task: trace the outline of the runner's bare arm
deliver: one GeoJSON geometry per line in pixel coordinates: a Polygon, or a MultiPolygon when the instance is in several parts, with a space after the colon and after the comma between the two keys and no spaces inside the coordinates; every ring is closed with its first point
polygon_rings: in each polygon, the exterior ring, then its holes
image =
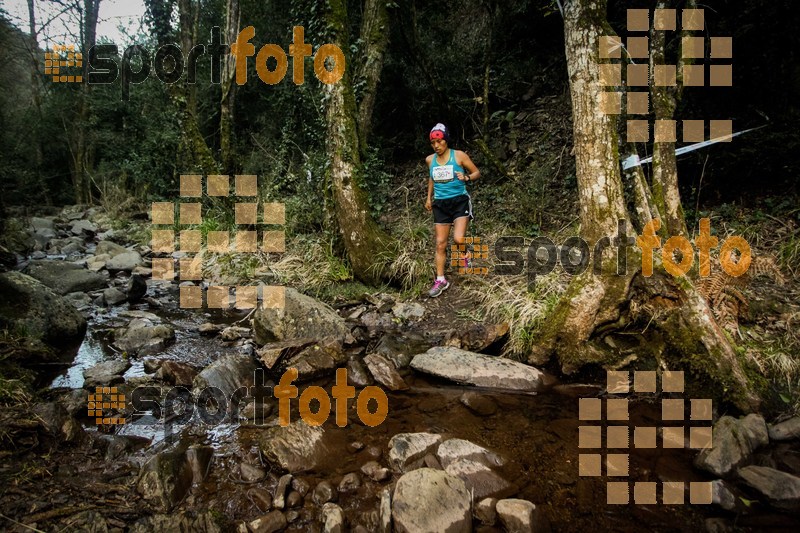
{"type": "Polygon", "coordinates": [[[456,151],[456,162],[466,170],[466,173],[459,173],[458,179],[465,181],[476,181],[480,176],[480,171],[465,152],[461,151],[456,151]]]}

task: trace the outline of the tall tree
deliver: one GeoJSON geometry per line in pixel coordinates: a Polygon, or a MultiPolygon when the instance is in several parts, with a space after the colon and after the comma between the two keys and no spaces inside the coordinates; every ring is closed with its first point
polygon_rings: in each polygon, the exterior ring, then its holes
{"type": "Polygon", "coordinates": [[[40,55],[38,39],[38,31],[36,27],[36,16],[34,0],[28,0],[29,26],[30,41],[29,48],[31,63],[31,85],[32,101],[37,119],[33,142],[35,167],[34,172],[44,200],[47,205],[52,204],[48,188],[42,175],[42,166],[44,157],[43,140],[40,132],[43,121],[41,72],[39,60],[40,55]]]}
{"type": "MultiPolygon", "coordinates": [[[[371,216],[364,184],[365,177],[362,162],[359,129],[359,112],[354,94],[351,74],[352,62],[346,60],[343,77],[336,83],[325,85],[326,99],[327,140],[326,147],[329,160],[328,176],[333,190],[336,219],[354,274],[360,279],[370,282],[379,281],[385,274],[382,265],[390,252],[391,239],[377,224],[371,216]]],[[[348,20],[345,0],[329,0],[327,18],[334,42],[348,58],[350,47],[348,36],[348,20]]],[[[374,9],[363,13],[367,18],[380,16],[381,9],[374,9]]],[[[362,23],[368,27],[379,22],[365,19],[362,23]]],[[[372,63],[382,64],[382,58],[373,57],[372,63]]],[[[366,45],[367,49],[378,46],[374,43],[366,45]]],[[[368,123],[370,117],[365,115],[363,120],[368,123]]],[[[377,32],[368,32],[373,37],[377,32]]]]}
{"type": "MultiPolygon", "coordinates": [[[[235,74],[235,62],[232,54],[226,54],[223,59],[223,63],[221,83],[220,124],[220,157],[222,166],[225,172],[230,172],[234,171],[233,151],[232,147],[233,131],[235,120],[235,99],[237,86],[234,82],[235,74]]],[[[239,0],[226,0],[226,15],[225,36],[229,44],[235,42],[240,29],[240,15],[239,0]]]]}
{"type": "MultiPolygon", "coordinates": [[[[646,309],[654,323],[649,333],[652,346],[667,346],[662,349],[654,348],[647,352],[644,344],[637,349],[636,357],[675,358],[707,376],[729,400],[745,411],[757,407],[758,401],[730,343],[716,323],[706,302],[687,278],[670,275],[658,262],[652,276],[642,276],[642,256],[632,246],[624,249],[615,262],[612,241],[607,241],[602,256],[600,273],[591,268],[573,277],[567,292],[546,322],[539,345],[531,352],[530,361],[541,365],[557,353],[563,372],[570,373],[590,362],[612,369],[626,364],[628,356],[616,346],[612,334],[642,318],[637,313],[646,309]]],[[[616,151],[617,143],[614,116],[604,114],[597,104],[601,99],[599,56],[600,36],[609,33],[606,18],[606,0],[571,0],[564,5],[565,41],[573,116],[574,140],[580,206],[582,238],[592,247],[605,237],[618,234],[618,225],[631,226],[624,200],[616,151]]],[[[621,245],[632,244],[623,231],[621,245]]]]}

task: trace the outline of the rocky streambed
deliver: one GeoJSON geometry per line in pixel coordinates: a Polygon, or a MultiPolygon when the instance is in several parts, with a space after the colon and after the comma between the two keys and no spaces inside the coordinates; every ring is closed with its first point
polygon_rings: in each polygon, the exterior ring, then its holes
{"type": "MultiPolygon", "coordinates": [[[[580,398],[611,398],[604,384],[563,384],[535,368],[495,356],[507,330],[506,326],[449,320],[445,309],[457,302],[397,302],[391,295],[377,294],[333,308],[288,288],[284,310],[259,309],[254,314],[181,310],[177,305],[177,283],[150,280],[149,249],[116,242],[96,213],[75,209],[31,222],[32,251],[19,259],[21,270],[2,273],[5,325],[22,325],[33,343],[51,347],[32,365],[44,390],[28,403],[11,404],[1,411],[0,519],[7,530],[176,531],[510,531],[639,530],[643,525],[656,531],[797,530],[800,501],[800,420],[768,424],[758,414],[741,418],[715,413],[714,448],[697,454],[686,441],[673,448],[634,446],[635,427],[661,427],[661,398],[633,395],[629,410],[630,445],[624,450],[579,447],[580,398]],[[685,483],[685,505],[647,504],[608,505],[606,482],[621,480],[654,484],[685,483]],[[369,387],[379,387],[386,396],[386,418],[374,428],[363,421],[355,397],[348,402],[343,426],[336,421],[336,370],[344,368],[356,396],[369,387]],[[579,476],[580,454],[629,454],[628,477],[579,476]],[[288,368],[297,368],[297,396],[289,400],[289,424],[282,427],[274,389],[288,368]],[[328,395],[334,410],[320,427],[309,424],[304,416],[318,411],[322,400],[312,400],[301,413],[302,396],[312,386],[328,395]],[[713,481],[710,504],[690,505],[689,483],[713,481]],[[124,424],[99,423],[88,400],[101,387],[103,414],[126,419],[124,424]],[[113,386],[117,407],[110,407],[113,386]]],[[[604,438],[613,422],[595,422],[604,438]]]]}

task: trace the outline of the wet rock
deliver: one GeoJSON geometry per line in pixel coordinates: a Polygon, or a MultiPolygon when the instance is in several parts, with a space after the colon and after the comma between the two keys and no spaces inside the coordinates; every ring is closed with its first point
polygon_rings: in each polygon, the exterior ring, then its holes
{"type": "Polygon", "coordinates": [[[296,421],[285,427],[279,426],[271,427],[260,433],[258,437],[260,448],[268,459],[290,473],[295,473],[314,469],[329,452],[327,446],[324,442],[324,428],[311,426],[301,420],[296,421]]]}
{"type": "Polygon", "coordinates": [[[114,306],[126,302],[127,298],[126,294],[114,287],[103,290],[103,300],[107,306],[114,306]]]}
{"type": "Polygon", "coordinates": [[[39,261],[31,261],[25,271],[30,276],[38,280],[58,294],[62,295],[74,292],[88,292],[106,287],[107,278],[101,274],[87,270],[77,264],[65,261],[54,261],[43,260],[39,261]]]}
{"type": "Polygon", "coordinates": [[[418,371],[430,374],[460,383],[490,388],[510,390],[529,391],[537,391],[543,387],[544,374],[536,368],[521,363],[503,358],[488,356],[449,347],[435,347],[422,354],[416,355],[411,362],[411,367],[418,371]]]}
{"type": "Polygon", "coordinates": [[[310,485],[308,481],[304,479],[296,477],[293,477],[291,485],[292,489],[297,492],[303,497],[307,494],[310,489],[310,485]]]}
{"type": "Polygon", "coordinates": [[[132,274],[138,275],[142,277],[143,278],[150,278],[152,275],[152,268],[142,266],[138,266],[133,269],[132,274]]]}
{"type": "Polygon", "coordinates": [[[129,327],[119,329],[114,332],[114,345],[118,348],[130,354],[141,355],[152,355],[161,352],[173,342],[175,338],[175,331],[171,326],[163,324],[154,325],[153,322],[147,319],[135,319],[130,322],[129,327]]]}
{"type": "Polygon", "coordinates": [[[372,312],[368,312],[362,315],[361,320],[362,324],[366,327],[370,338],[374,338],[381,332],[392,328],[394,325],[391,315],[379,313],[374,311],[372,312]]]}
{"type": "Polygon", "coordinates": [[[423,317],[425,313],[425,308],[420,304],[415,302],[411,303],[403,302],[402,303],[398,303],[393,306],[392,311],[393,315],[401,320],[418,319],[423,317]]]}
{"type": "MultiPolygon", "coordinates": [[[[239,466],[240,474],[242,481],[249,483],[261,481],[266,478],[266,471],[262,467],[248,464],[242,462],[239,466]]],[[[282,506],[278,508],[282,508],[282,506]]]]}
{"type": "Polygon", "coordinates": [[[390,390],[395,391],[408,389],[408,386],[402,378],[397,372],[393,364],[385,358],[377,354],[369,354],[364,358],[364,362],[372,375],[377,382],[390,390]]]}
{"type": "Polygon", "coordinates": [[[391,533],[392,507],[392,492],[387,488],[381,492],[381,497],[379,507],[379,519],[377,531],[380,533],[391,533]]]}
{"type": "Polygon", "coordinates": [[[208,336],[212,336],[217,334],[221,330],[221,326],[208,322],[202,324],[198,327],[198,331],[201,335],[208,336]]]}
{"type": "Polygon", "coordinates": [[[31,217],[29,224],[30,228],[34,231],[37,231],[45,229],[55,230],[55,224],[53,218],[35,217],[31,217]]]}
{"type": "Polygon", "coordinates": [[[130,273],[135,268],[143,264],[142,258],[138,252],[132,251],[128,251],[114,256],[106,262],[106,269],[112,272],[124,271],[130,273]]]}
{"type": "Polygon", "coordinates": [[[128,302],[135,304],[142,300],[147,292],[147,284],[143,277],[139,274],[134,273],[127,282],[126,287],[126,295],[128,302]]]}
{"type": "Polygon", "coordinates": [[[193,388],[197,391],[213,387],[218,388],[227,399],[232,398],[234,392],[243,387],[250,387],[253,383],[256,367],[255,363],[251,357],[239,354],[228,354],[221,357],[202,370],[193,380],[193,388]]]}
{"type": "Polygon", "coordinates": [[[194,475],[184,450],[180,448],[162,452],[152,457],[142,468],[137,485],[137,491],[146,501],[162,512],[168,512],[184,498],[192,484],[194,475]]]}
{"type": "Polygon", "coordinates": [[[215,517],[213,512],[209,511],[194,517],[181,513],[167,515],[163,514],[158,514],[146,517],[139,520],[129,529],[129,533],[151,533],[155,531],[190,531],[194,533],[218,533],[222,530],[217,526],[215,517]]]}
{"type": "Polygon", "coordinates": [[[438,447],[437,456],[443,467],[447,468],[452,463],[459,460],[466,459],[480,463],[488,467],[493,467],[502,466],[505,462],[499,455],[487,449],[466,440],[460,439],[450,439],[445,441],[438,447]]]}
{"type": "MultiPolygon", "coordinates": [[[[150,440],[142,437],[129,435],[112,435],[98,434],[95,443],[101,450],[105,448],[105,457],[106,461],[115,461],[133,453],[138,450],[150,444],[150,440]]],[[[81,391],[84,398],[84,410],[86,401],[85,400],[86,396],[85,392],[81,391]]]]}
{"type": "Polygon", "coordinates": [[[261,517],[248,523],[249,530],[253,533],[273,533],[281,530],[287,527],[288,524],[286,518],[282,512],[278,511],[272,511],[261,517]]]}
{"type": "Polygon", "coordinates": [[[338,486],[338,492],[341,493],[353,492],[358,490],[361,486],[361,479],[358,473],[352,472],[345,475],[341,481],[338,486]]]}
{"type": "Polygon", "coordinates": [[[384,293],[377,293],[375,294],[370,294],[366,295],[366,300],[370,303],[375,306],[378,313],[386,313],[391,310],[395,303],[395,299],[391,295],[384,293]]]}
{"type": "Polygon", "coordinates": [[[483,525],[492,526],[495,524],[497,516],[496,507],[498,500],[495,498],[484,498],[477,503],[474,508],[474,515],[483,525]]]}
{"type": "Polygon", "coordinates": [[[783,422],[770,426],[768,430],[769,438],[774,441],[785,441],[800,438],[800,417],[795,417],[783,422]]]}
{"type": "Polygon", "coordinates": [[[768,434],[764,419],[760,415],[752,414],[738,420],[729,416],[722,416],[713,427],[713,447],[702,450],[695,459],[695,466],[712,473],[717,476],[724,477],[733,471],[733,469],[746,462],[757,448],[768,444],[768,434]]]}
{"type": "MultiPolygon", "coordinates": [[[[65,344],[75,344],[84,338],[87,324],[85,318],[65,299],[35,279],[19,272],[8,272],[0,274],[0,328],[26,332],[26,338],[31,341],[40,341],[51,346],[63,349],[65,344]]],[[[57,359],[56,354],[43,351],[29,357],[41,357],[41,361],[37,360],[29,360],[30,363],[51,362],[57,359]]]]}
{"type": "Polygon", "coordinates": [[[370,461],[361,466],[360,470],[365,475],[374,481],[379,482],[387,480],[391,476],[390,472],[387,468],[383,467],[376,461],[370,461]]]}
{"type": "Polygon", "coordinates": [[[273,407],[273,403],[262,403],[264,402],[254,400],[247,403],[247,404],[240,414],[241,418],[252,421],[257,425],[264,425],[266,418],[272,413],[273,407]]]}
{"type": "Polygon", "coordinates": [[[509,328],[508,323],[494,324],[473,323],[469,325],[467,329],[459,334],[460,348],[472,352],[481,352],[508,334],[509,328]]]}
{"type": "Polygon", "coordinates": [[[374,352],[379,354],[392,362],[398,370],[408,367],[413,357],[409,350],[409,345],[405,342],[403,338],[399,338],[391,335],[384,335],[376,346],[374,352]]]}
{"type": "Polygon", "coordinates": [[[84,435],[84,431],[79,422],[72,417],[60,403],[56,402],[50,402],[46,403],[40,403],[33,406],[32,413],[46,433],[60,442],[75,442],[81,439],[84,435]]]}
{"type": "Polygon", "coordinates": [[[209,474],[213,460],[214,451],[212,447],[198,444],[192,444],[186,451],[186,459],[192,472],[192,480],[193,484],[201,484],[209,474]]]}
{"type": "Polygon", "coordinates": [[[369,533],[369,531],[366,527],[359,524],[354,527],[351,531],[353,533],[369,533]]]}
{"type": "Polygon", "coordinates": [[[118,255],[131,251],[120,245],[108,240],[104,240],[97,244],[95,251],[95,255],[98,256],[105,254],[110,259],[118,255]]]}
{"type": "Polygon", "coordinates": [[[345,520],[344,513],[340,507],[333,503],[325,503],[322,508],[323,533],[345,533],[345,520]]]}
{"type": "Polygon", "coordinates": [[[423,458],[426,454],[434,452],[436,448],[442,441],[441,435],[426,433],[402,433],[396,435],[391,438],[388,445],[389,449],[389,460],[395,470],[403,472],[412,463],[423,458]]]}
{"type": "Polygon", "coordinates": [[[273,369],[280,361],[292,358],[298,354],[304,349],[316,343],[313,339],[294,339],[286,341],[270,343],[263,346],[256,351],[257,356],[267,369],[273,369]]]}
{"type": "Polygon", "coordinates": [[[88,294],[81,292],[68,293],[64,298],[78,310],[84,309],[90,306],[92,302],[91,298],[88,294]]]}
{"type": "Polygon", "coordinates": [[[143,361],[143,369],[145,373],[150,374],[155,373],[159,369],[163,362],[163,361],[158,359],[152,358],[145,358],[143,361]]]}
{"type": "Polygon", "coordinates": [[[197,374],[196,370],[187,364],[170,360],[165,360],[160,365],[154,376],[167,383],[179,386],[191,387],[194,379],[197,374]]]}
{"type": "Polygon", "coordinates": [[[282,371],[292,367],[298,369],[298,381],[305,381],[333,373],[335,369],[346,361],[346,357],[342,349],[342,345],[337,338],[329,337],[306,348],[292,358],[281,364],[282,371]]]}
{"type": "Polygon", "coordinates": [[[416,532],[445,531],[454,533],[471,531],[470,500],[469,492],[461,480],[442,471],[423,468],[404,474],[398,481],[394,492],[392,504],[392,515],[395,531],[412,533],[416,532]]]}
{"type": "Polygon", "coordinates": [[[728,511],[732,511],[736,509],[737,499],[723,480],[714,480],[712,483],[712,503],[728,511]]]}
{"type": "Polygon", "coordinates": [[[78,254],[85,251],[84,247],[79,244],[75,242],[70,242],[61,248],[61,253],[67,256],[78,254]]]}
{"type": "Polygon", "coordinates": [[[220,335],[222,340],[225,341],[230,342],[249,337],[250,333],[250,329],[242,327],[234,326],[228,326],[222,330],[220,335]]]}
{"type": "Polygon", "coordinates": [[[265,513],[269,511],[272,507],[272,497],[268,490],[259,487],[248,489],[247,495],[251,502],[253,502],[260,512],[265,513]]]}
{"type": "MultiPolygon", "coordinates": [[[[32,260],[39,260],[47,258],[47,254],[41,251],[35,251],[30,256],[32,260]]],[[[15,262],[16,264],[16,259],[15,262]]]]}
{"type": "Polygon", "coordinates": [[[286,502],[286,493],[290,486],[292,479],[292,474],[285,474],[280,478],[276,487],[273,500],[273,504],[276,509],[284,509],[286,502]]]}
{"type": "Polygon", "coordinates": [[[460,398],[460,402],[476,414],[483,417],[495,414],[497,410],[497,405],[492,399],[484,395],[471,391],[463,393],[460,398]]]}
{"type": "Polygon", "coordinates": [[[303,502],[303,496],[299,492],[295,491],[290,491],[286,498],[286,508],[293,508],[301,506],[303,502]]]}
{"type": "Polygon", "coordinates": [[[497,502],[496,507],[496,511],[499,518],[508,533],[531,533],[537,530],[537,523],[539,520],[539,514],[534,504],[528,501],[519,499],[504,499],[497,502]]]}
{"type": "Polygon", "coordinates": [[[88,220],[76,220],[71,226],[70,230],[73,235],[79,236],[84,234],[93,235],[97,232],[97,226],[88,220]]]}
{"type": "Polygon", "coordinates": [[[429,468],[440,470],[444,470],[441,464],[438,460],[435,455],[431,454],[427,454],[423,459],[423,465],[429,468]]]}
{"type": "Polygon", "coordinates": [[[368,372],[362,361],[352,356],[348,361],[346,366],[348,379],[348,382],[355,387],[365,387],[371,385],[373,382],[372,376],[368,372]]]}
{"type": "Polygon", "coordinates": [[[131,365],[128,360],[114,360],[103,362],[83,371],[84,381],[83,387],[87,389],[93,389],[98,386],[108,386],[124,382],[123,375],[131,365]]]}
{"type": "Polygon", "coordinates": [[[321,481],[315,488],[313,492],[313,500],[315,504],[320,505],[336,500],[337,494],[333,486],[327,481],[321,481]]]}
{"type": "Polygon", "coordinates": [[[279,309],[263,306],[258,308],[254,315],[253,324],[255,339],[258,344],[306,337],[317,339],[332,337],[342,341],[349,335],[349,329],[344,320],[331,308],[318,300],[302,294],[292,288],[286,287],[285,292],[285,306],[279,309]]]}
{"type": "Polygon", "coordinates": [[[300,512],[293,510],[291,510],[287,512],[286,511],[285,515],[287,522],[292,523],[296,521],[300,516],[300,512]]]}
{"type": "Polygon", "coordinates": [[[449,474],[461,479],[476,500],[482,499],[488,496],[497,495],[507,490],[512,486],[484,464],[468,459],[459,459],[445,466],[445,471],[449,474]]]}
{"type": "Polygon", "coordinates": [[[372,458],[375,459],[379,459],[383,454],[382,449],[377,446],[371,446],[367,448],[367,455],[372,458]]]}
{"type": "Polygon", "coordinates": [[[747,466],[738,470],[738,475],[747,485],[766,497],[772,506],[786,510],[795,510],[800,509],[800,478],[772,468],[759,466],[747,466]]]}

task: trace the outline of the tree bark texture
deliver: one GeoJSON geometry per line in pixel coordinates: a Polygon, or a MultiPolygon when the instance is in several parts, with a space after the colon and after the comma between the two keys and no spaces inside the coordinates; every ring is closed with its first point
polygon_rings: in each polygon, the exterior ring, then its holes
{"type": "Polygon", "coordinates": [[[389,40],[389,22],[387,4],[386,0],[366,0],[364,8],[361,32],[361,38],[364,48],[362,59],[358,70],[357,79],[364,81],[364,87],[358,109],[358,122],[359,138],[362,156],[366,154],[367,141],[371,131],[373,111],[377,94],[377,89],[389,40]]]}
{"type": "MultiPolygon", "coordinates": [[[[370,214],[366,192],[363,187],[363,172],[358,131],[358,115],[348,65],[346,65],[343,78],[336,83],[324,86],[326,95],[327,140],[326,145],[329,161],[329,177],[334,193],[336,219],[354,275],[361,280],[372,283],[380,280],[384,273],[381,266],[384,262],[382,256],[389,248],[390,239],[378,226],[370,214]]],[[[346,4],[343,0],[330,0],[328,18],[333,35],[333,42],[348,56],[347,21],[346,4]]]]}
{"type": "MultiPolygon", "coordinates": [[[[231,173],[235,171],[234,166],[232,142],[235,111],[235,99],[237,86],[234,82],[235,76],[235,62],[232,54],[226,54],[223,60],[223,66],[221,76],[220,134],[220,156],[222,167],[225,172],[231,173]]],[[[239,0],[227,0],[226,9],[226,26],[225,35],[228,43],[235,43],[240,27],[240,19],[239,0]]]]}

